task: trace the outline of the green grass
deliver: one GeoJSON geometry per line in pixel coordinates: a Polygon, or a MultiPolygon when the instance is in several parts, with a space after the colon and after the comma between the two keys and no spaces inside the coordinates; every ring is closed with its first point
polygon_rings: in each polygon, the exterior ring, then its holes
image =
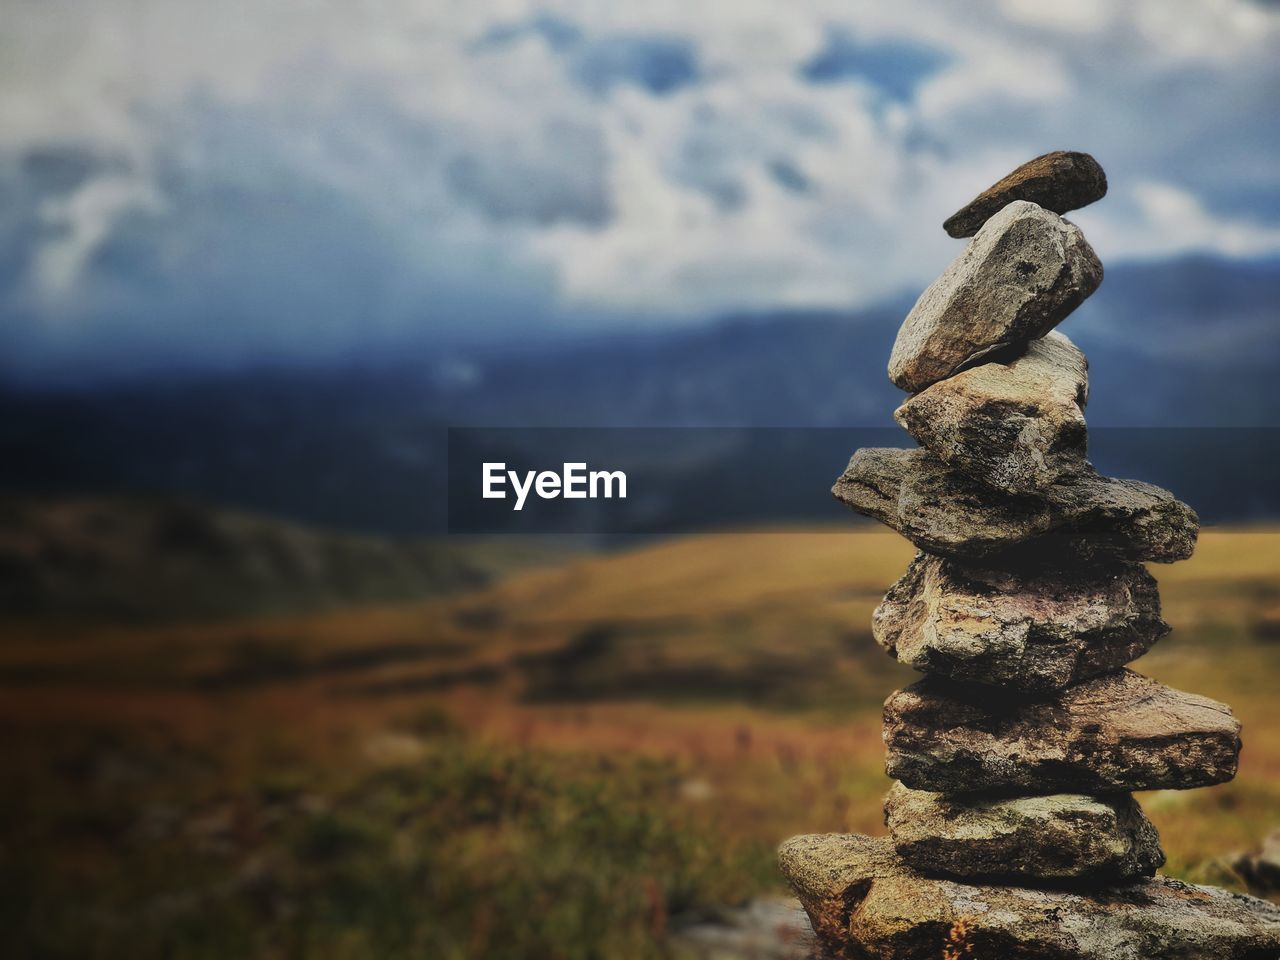
{"type": "MultiPolygon", "coordinates": [[[[670,916],[739,900],[771,883],[773,870],[772,844],[735,842],[679,801],[688,770],[672,761],[518,749],[447,732],[429,741],[413,764],[370,768],[327,780],[308,767],[263,766],[236,790],[223,785],[233,776],[210,765],[183,781],[145,774],[146,765],[164,766],[164,751],[131,751],[114,762],[139,766],[132,774],[76,770],[75,744],[61,743],[54,771],[93,792],[93,805],[6,802],[0,918],[16,957],[95,957],[520,958],[667,957],[670,916]]],[[[44,797],[72,797],[65,784],[45,784],[44,797]]]]}

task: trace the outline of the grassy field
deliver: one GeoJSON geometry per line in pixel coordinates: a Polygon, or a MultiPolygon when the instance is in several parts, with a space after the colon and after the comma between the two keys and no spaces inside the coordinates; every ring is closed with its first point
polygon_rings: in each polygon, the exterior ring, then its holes
{"type": "MultiPolygon", "coordinates": [[[[780,887],[772,859],[776,842],[798,831],[881,831],[882,763],[878,710],[887,693],[913,677],[882,654],[869,637],[870,612],[912,555],[904,541],[880,532],[793,531],[713,535],[658,542],[513,572],[481,590],[416,603],[205,623],[106,625],[13,621],[0,628],[0,729],[5,788],[0,793],[0,914],[17,955],[31,957],[664,957],[676,950],[671,934],[685,918],[780,887]]],[[[1240,778],[1221,788],[1141,797],[1162,835],[1173,876],[1234,884],[1220,860],[1280,824],[1280,531],[1210,530],[1192,561],[1156,570],[1174,632],[1137,666],[1162,681],[1229,702],[1245,725],[1240,778]]]]}

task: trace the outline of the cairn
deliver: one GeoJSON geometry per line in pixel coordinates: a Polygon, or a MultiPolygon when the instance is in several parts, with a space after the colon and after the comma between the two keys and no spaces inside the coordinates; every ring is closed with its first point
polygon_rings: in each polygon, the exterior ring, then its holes
{"type": "Polygon", "coordinates": [[[1059,216],[1105,195],[1106,175],[1087,154],[1059,152],[1032,160],[990,188],[944,223],[952,237],[972,237],[963,252],[921,296],[898,333],[889,364],[890,379],[911,395],[894,414],[919,448],[858,450],[832,491],[846,505],[895,529],[920,550],[873,616],[873,636],[888,652],[926,677],[889,697],[883,714],[888,774],[896,780],[884,806],[889,838],[833,834],[795,837],[780,848],[781,867],[803,903],[820,942],[833,956],[907,960],[1042,958],[1057,960],[1140,960],[1280,957],[1280,908],[1260,900],[1155,875],[1165,860],[1157,832],[1130,793],[1135,790],[1186,789],[1227,782],[1237,772],[1241,728],[1226,705],[1164,686],[1125,667],[1167,633],[1156,584],[1143,563],[1179,561],[1192,555],[1199,523],[1192,509],[1155,485],[1100,476],[1086,459],[1087,361],[1055,327],[1099,286],[1103,268],[1078,227],[1059,216]]]}

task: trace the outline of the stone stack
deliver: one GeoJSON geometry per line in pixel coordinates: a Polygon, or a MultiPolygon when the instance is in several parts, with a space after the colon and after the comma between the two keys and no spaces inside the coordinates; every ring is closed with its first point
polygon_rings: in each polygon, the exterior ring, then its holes
{"type": "Polygon", "coordinates": [[[1093,157],[1058,152],[1033,160],[991,187],[944,224],[952,236],[973,236],[962,253],[921,296],[898,333],[889,364],[890,379],[911,395],[894,416],[920,445],[918,449],[860,449],[833,488],[840,501],[902,533],[921,551],[873,615],[873,636],[888,652],[926,677],[889,697],[883,714],[888,774],[896,780],[884,806],[890,838],[824,834],[794,838],[780,848],[781,863],[825,946],[833,955],[901,960],[972,957],[1134,960],[1280,957],[1280,909],[1263,901],[1155,876],[1164,859],[1157,833],[1130,793],[1136,790],[1195,788],[1228,781],[1236,773],[1241,729],[1227,706],[1155,682],[1125,667],[1169,631],[1146,562],[1172,562],[1190,557],[1199,528],[1195,512],[1159,487],[1100,476],[1086,459],[1087,361],[1054,327],[1098,287],[1103,268],[1078,227],[1059,216],[1106,193],[1105,176],[1093,157]]]}

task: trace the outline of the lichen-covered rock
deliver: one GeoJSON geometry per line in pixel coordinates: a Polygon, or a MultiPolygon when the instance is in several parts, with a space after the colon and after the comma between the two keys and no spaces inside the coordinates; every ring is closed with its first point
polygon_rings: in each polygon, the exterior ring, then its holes
{"type": "Polygon", "coordinates": [[[888,750],[887,774],[914,789],[963,794],[979,792],[1008,795],[1061,792],[1105,793],[1155,789],[1184,789],[1222,783],[1236,776],[1241,730],[1229,707],[1207,698],[1178,691],[1131,671],[1123,670],[1079,683],[1046,700],[998,697],[992,688],[960,685],[930,677],[892,695],[885,703],[883,736],[888,750]]]}
{"type": "Polygon", "coordinates": [[[1084,470],[1088,431],[1083,411],[1088,395],[1087,360],[1068,338],[1055,331],[1030,343],[1023,354],[1011,360],[981,364],[934,384],[909,399],[895,413],[896,420],[920,443],[945,463],[986,485],[1009,493],[1032,493],[1043,489],[1065,475],[1084,470]]]}
{"type": "Polygon", "coordinates": [[[1048,883],[1108,883],[1150,876],[1165,862],[1157,831],[1129,794],[1096,797],[1073,793],[1007,798],[961,797],[911,789],[900,783],[893,787],[885,802],[885,819],[898,853],[908,865],[925,874],[989,880],[1021,880],[1048,883]]]}
{"type": "Polygon", "coordinates": [[[915,392],[979,362],[994,351],[1018,347],[1049,332],[1096,289],[1102,279],[1103,267],[1078,227],[1031,202],[1015,201],[990,218],[964,250],[922,294],[903,323],[893,346],[888,368],[891,381],[904,390],[915,392]]]}
{"type": "Polygon", "coordinates": [[[892,586],[873,616],[873,636],[896,659],[926,673],[1031,691],[1053,691],[1090,676],[1118,669],[1145,653],[1169,628],[1161,617],[1158,584],[1140,563],[1116,562],[1047,573],[1003,571],[966,565],[920,553],[900,580],[892,586]]]}
{"type": "Polygon", "coordinates": [[[781,869],[796,891],[822,943],[832,956],[871,958],[875,960],[941,960],[945,957],[1010,960],[1260,960],[1280,956],[1280,907],[1255,898],[1159,877],[1093,893],[973,884],[925,877],[905,865],[887,838],[830,834],[795,837],[779,849],[781,869]]]}
{"type": "Polygon", "coordinates": [[[1106,195],[1107,187],[1105,172],[1094,158],[1086,153],[1071,151],[1054,151],[1024,163],[971,201],[944,222],[944,228],[951,237],[962,238],[974,235],[990,217],[1012,202],[1018,200],[1029,201],[1060,215],[1093,203],[1106,195]]]}
{"type": "Polygon", "coordinates": [[[1080,559],[1115,557],[1141,561],[1172,562],[1191,556],[1198,531],[1198,518],[1192,509],[1161,488],[1142,482],[1101,477],[1091,468],[1065,478],[1036,495],[1013,496],[997,492],[951,468],[924,449],[865,448],[856,452],[831,492],[852,509],[890,526],[927,552],[959,559],[986,559],[994,565],[1001,554],[1019,554],[1018,563],[1071,556],[1080,559]]]}

